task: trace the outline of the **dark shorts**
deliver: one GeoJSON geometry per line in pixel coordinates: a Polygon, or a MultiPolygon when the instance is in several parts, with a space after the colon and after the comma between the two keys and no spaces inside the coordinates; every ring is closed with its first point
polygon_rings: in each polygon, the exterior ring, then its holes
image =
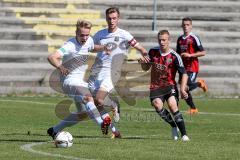
{"type": "MultiPolygon", "coordinates": [[[[187,86],[189,87],[189,91],[191,91],[197,88],[198,86],[198,82],[196,82],[196,80],[198,73],[196,72],[187,72],[188,77],[187,86]]],[[[182,77],[180,75],[179,80],[179,85],[181,82],[182,77]]]]}
{"type": "Polygon", "coordinates": [[[159,98],[161,99],[163,103],[167,100],[172,96],[174,96],[178,104],[179,99],[179,95],[178,91],[177,86],[169,86],[169,87],[162,89],[164,88],[153,89],[155,90],[150,90],[150,101],[152,102],[154,99],[159,98]]]}
{"type": "Polygon", "coordinates": [[[187,72],[188,77],[188,81],[187,84],[190,85],[193,83],[195,83],[198,73],[196,72],[187,72]]]}

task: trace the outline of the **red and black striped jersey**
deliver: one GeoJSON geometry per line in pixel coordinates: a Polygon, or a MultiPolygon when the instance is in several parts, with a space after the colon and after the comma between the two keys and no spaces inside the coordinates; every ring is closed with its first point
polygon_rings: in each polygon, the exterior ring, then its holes
{"type": "MultiPolygon", "coordinates": [[[[190,54],[197,53],[195,52],[201,51],[199,52],[204,51],[204,49],[198,36],[197,36],[192,33],[191,33],[187,36],[182,35],[178,38],[177,42],[177,46],[176,49],[177,53],[182,54],[180,53],[186,52],[190,54]]],[[[197,57],[182,57],[183,61],[186,71],[193,72],[198,72],[199,70],[199,62],[197,57]]]]}
{"type": "Polygon", "coordinates": [[[159,47],[154,48],[150,49],[148,54],[150,59],[151,67],[151,79],[150,90],[160,88],[176,85],[176,84],[175,78],[177,70],[180,74],[186,73],[182,60],[179,54],[177,54],[174,50],[170,49],[171,50],[167,53],[162,53],[159,47]]]}

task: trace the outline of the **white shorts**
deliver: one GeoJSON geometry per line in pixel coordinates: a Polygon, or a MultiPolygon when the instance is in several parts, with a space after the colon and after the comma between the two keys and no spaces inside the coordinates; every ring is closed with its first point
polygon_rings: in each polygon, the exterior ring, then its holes
{"type": "Polygon", "coordinates": [[[88,85],[89,89],[90,90],[92,94],[96,94],[97,91],[101,88],[105,89],[106,91],[110,93],[113,89],[114,87],[112,83],[111,77],[104,77],[106,78],[99,80],[98,78],[97,80],[95,76],[90,76],[88,81],[88,85]]]}
{"type": "Polygon", "coordinates": [[[67,95],[72,98],[77,102],[83,102],[83,100],[86,94],[90,94],[90,92],[88,88],[88,83],[87,83],[82,80],[78,78],[74,78],[70,77],[72,78],[67,78],[63,80],[62,84],[62,88],[65,94],[69,94],[67,95]]]}

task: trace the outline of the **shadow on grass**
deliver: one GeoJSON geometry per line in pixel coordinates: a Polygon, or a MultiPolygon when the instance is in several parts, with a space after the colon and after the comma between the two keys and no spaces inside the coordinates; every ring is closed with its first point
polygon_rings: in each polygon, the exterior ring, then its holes
{"type": "MultiPolygon", "coordinates": [[[[36,133],[32,134],[16,133],[8,133],[6,134],[2,134],[0,135],[7,136],[7,138],[0,138],[0,142],[33,142],[50,142],[48,141],[53,139],[46,134],[40,134],[36,133]],[[47,137],[51,138],[49,140],[33,139],[26,139],[28,138],[32,138],[36,136],[39,137],[47,137]],[[10,136],[24,136],[26,137],[21,137],[21,139],[15,138],[10,138],[10,136]]],[[[159,139],[159,137],[154,137],[136,136],[124,136],[121,138],[117,138],[113,140],[136,140],[153,139],[159,139]]],[[[73,135],[74,138],[81,139],[110,139],[110,137],[108,136],[101,135],[97,136],[81,135],[73,135]]]]}
{"type": "Polygon", "coordinates": [[[30,140],[24,139],[0,139],[0,142],[27,142],[25,143],[30,142],[48,142],[44,140],[36,140],[28,139],[30,140]]]}

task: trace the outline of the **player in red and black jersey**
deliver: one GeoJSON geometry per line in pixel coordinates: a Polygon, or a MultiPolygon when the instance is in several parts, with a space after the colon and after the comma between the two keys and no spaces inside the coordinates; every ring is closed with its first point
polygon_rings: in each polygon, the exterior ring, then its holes
{"type": "Polygon", "coordinates": [[[187,17],[182,19],[182,26],[184,34],[179,37],[177,41],[177,45],[176,50],[181,56],[183,60],[184,66],[187,72],[189,79],[188,77],[188,82],[187,84],[189,89],[188,92],[188,97],[189,98],[185,99],[186,103],[190,106],[190,108],[187,113],[193,114],[194,113],[198,113],[198,111],[194,103],[190,92],[198,87],[202,88],[205,93],[208,89],[206,84],[204,80],[201,79],[196,82],[196,80],[199,70],[199,64],[198,57],[206,56],[205,55],[206,53],[204,49],[198,36],[197,36],[191,32],[192,30],[192,22],[191,18],[187,17]]]}
{"type": "Polygon", "coordinates": [[[173,50],[169,46],[170,43],[169,38],[170,36],[168,30],[163,30],[158,33],[158,37],[159,47],[150,49],[148,55],[150,60],[148,63],[145,58],[140,58],[138,63],[141,63],[142,69],[146,71],[151,68],[151,73],[150,96],[150,100],[156,111],[160,116],[164,120],[171,125],[172,129],[172,135],[174,140],[178,140],[178,134],[177,127],[179,128],[182,137],[182,141],[188,141],[189,139],[186,133],[185,125],[184,120],[182,115],[178,109],[178,96],[177,85],[175,81],[176,71],[181,75],[182,79],[180,87],[180,91],[183,98],[187,98],[188,96],[187,92],[185,91],[187,87],[187,81],[188,77],[185,70],[181,57],[173,50]],[[162,106],[166,100],[170,111],[170,112],[162,106]],[[172,113],[173,119],[170,113],[172,113]]]}

